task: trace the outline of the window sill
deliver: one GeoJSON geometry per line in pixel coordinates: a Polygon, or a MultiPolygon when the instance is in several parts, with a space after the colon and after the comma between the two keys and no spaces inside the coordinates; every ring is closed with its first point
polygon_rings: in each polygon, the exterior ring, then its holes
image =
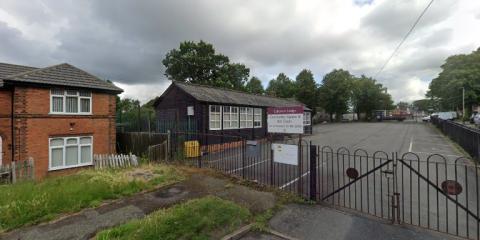
{"type": "Polygon", "coordinates": [[[58,113],[50,112],[49,115],[62,115],[75,116],[79,115],[77,116],[90,116],[94,114],[90,113],[58,113]]]}
{"type": "Polygon", "coordinates": [[[93,163],[87,163],[85,164],[81,164],[77,165],[67,166],[59,167],[49,168],[48,171],[53,171],[69,169],[83,167],[89,166],[93,166],[93,163]]]}

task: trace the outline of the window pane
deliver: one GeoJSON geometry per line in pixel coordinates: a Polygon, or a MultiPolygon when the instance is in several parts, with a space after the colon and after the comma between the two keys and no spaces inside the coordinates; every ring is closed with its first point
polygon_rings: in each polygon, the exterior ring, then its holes
{"type": "Polygon", "coordinates": [[[51,167],[58,167],[63,166],[63,149],[61,148],[57,149],[52,149],[51,152],[51,167]]]}
{"type": "Polygon", "coordinates": [[[80,91],[79,94],[80,96],[85,97],[90,97],[91,96],[91,92],[87,91],[80,91]]]}
{"type": "Polygon", "coordinates": [[[58,89],[52,89],[51,92],[52,95],[64,95],[64,90],[58,89]]]}
{"type": "Polygon", "coordinates": [[[89,113],[90,111],[90,99],[87,99],[83,98],[81,99],[80,100],[81,108],[81,112],[85,112],[89,113]]]}
{"type": "Polygon", "coordinates": [[[68,146],[70,147],[66,147],[66,157],[65,164],[66,166],[77,165],[78,163],[78,146],[68,146]]]}
{"type": "Polygon", "coordinates": [[[69,113],[77,113],[78,111],[78,98],[76,97],[66,97],[66,112],[69,113]]]}
{"type": "Polygon", "coordinates": [[[60,138],[55,138],[57,139],[51,139],[50,142],[50,146],[63,146],[64,144],[64,140],[60,138]]]}
{"type": "Polygon", "coordinates": [[[91,155],[92,153],[91,146],[82,146],[81,149],[81,163],[90,163],[92,162],[91,155]]]}
{"type": "Polygon", "coordinates": [[[77,139],[75,138],[71,138],[67,139],[67,144],[77,144],[77,139]]]}
{"type": "Polygon", "coordinates": [[[63,112],[63,97],[53,97],[52,100],[52,112],[63,112]]]}
{"type": "Polygon", "coordinates": [[[77,91],[73,90],[67,90],[66,93],[68,95],[73,95],[75,96],[79,93],[77,91]]]}
{"type": "Polygon", "coordinates": [[[92,142],[92,141],[91,137],[83,137],[81,138],[80,139],[80,144],[91,144],[92,142]]]}

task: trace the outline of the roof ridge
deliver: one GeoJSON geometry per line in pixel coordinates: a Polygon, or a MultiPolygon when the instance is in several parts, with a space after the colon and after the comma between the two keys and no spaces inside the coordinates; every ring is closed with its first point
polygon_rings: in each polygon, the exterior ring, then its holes
{"type": "Polygon", "coordinates": [[[226,91],[241,93],[249,95],[251,95],[268,98],[286,100],[292,100],[299,101],[293,97],[291,98],[285,98],[267,95],[252,93],[242,91],[233,89],[230,89],[222,87],[218,87],[207,85],[202,84],[185,82],[174,80],[171,81],[175,84],[176,83],[187,85],[190,85],[209,88],[218,89],[226,91]]]}
{"type": "Polygon", "coordinates": [[[58,67],[62,65],[69,64],[65,63],[60,63],[62,64],[58,64],[50,66],[43,68],[37,68],[33,70],[19,73],[11,75],[5,76],[4,79],[14,78],[17,77],[33,73],[41,72],[47,70],[58,67]]]}
{"type": "Polygon", "coordinates": [[[14,64],[10,63],[0,62],[0,64],[2,64],[14,66],[24,67],[33,68],[40,69],[37,67],[30,66],[24,65],[14,64]]]}

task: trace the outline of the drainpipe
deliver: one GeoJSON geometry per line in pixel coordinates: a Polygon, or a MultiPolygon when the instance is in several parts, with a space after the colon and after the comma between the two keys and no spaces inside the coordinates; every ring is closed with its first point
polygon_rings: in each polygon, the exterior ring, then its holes
{"type": "Polygon", "coordinates": [[[11,143],[12,141],[11,147],[12,145],[11,154],[11,162],[15,161],[14,160],[15,154],[15,139],[14,122],[15,118],[14,117],[14,96],[15,88],[13,85],[12,89],[11,100],[11,143]]]}

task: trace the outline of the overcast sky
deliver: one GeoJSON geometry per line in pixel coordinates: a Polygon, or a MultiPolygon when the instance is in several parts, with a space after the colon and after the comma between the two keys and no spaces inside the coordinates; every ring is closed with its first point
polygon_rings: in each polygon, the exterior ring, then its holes
{"type": "MultiPolygon", "coordinates": [[[[289,1],[285,0],[172,0],[152,1],[108,0],[94,1],[0,0],[0,62],[4,62],[42,67],[67,62],[105,79],[110,79],[125,90],[124,96],[135,98],[145,101],[162,93],[169,83],[164,74],[164,68],[161,62],[167,52],[186,40],[204,40],[213,44],[217,51],[229,56],[231,61],[243,63],[251,69],[251,74],[262,79],[264,86],[281,71],[293,78],[304,68],[310,69],[315,75],[316,81],[320,83],[324,75],[335,68],[344,68],[355,74],[375,75],[430,0],[322,0],[289,1]]],[[[436,77],[445,58],[452,54],[469,53],[480,46],[480,0],[436,0],[410,37],[380,76],[378,80],[388,87],[395,101],[404,100],[409,101],[422,98],[432,78],[436,77]]]]}

